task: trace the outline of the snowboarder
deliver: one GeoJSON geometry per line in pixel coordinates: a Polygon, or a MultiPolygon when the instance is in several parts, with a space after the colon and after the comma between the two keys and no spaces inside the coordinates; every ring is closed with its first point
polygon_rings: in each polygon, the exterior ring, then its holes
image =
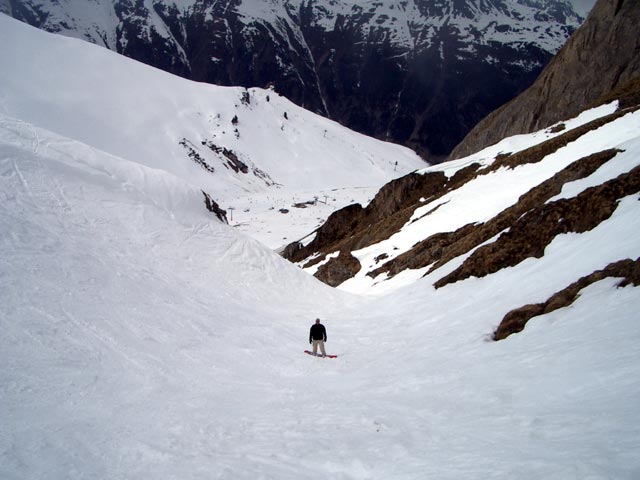
{"type": "Polygon", "coordinates": [[[313,345],[313,355],[317,355],[317,349],[319,345],[322,356],[325,357],[326,355],[325,351],[324,344],[327,340],[327,336],[325,327],[320,322],[319,317],[311,327],[309,334],[309,343],[313,345]]]}

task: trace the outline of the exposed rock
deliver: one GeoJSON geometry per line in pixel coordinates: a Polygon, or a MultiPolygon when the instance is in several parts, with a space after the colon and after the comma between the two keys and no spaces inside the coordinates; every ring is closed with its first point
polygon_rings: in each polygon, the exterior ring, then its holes
{"type": "Polygon", "coordinates": [[[609,103],[616,100],[619,102],[619,108],[624,109],[631,108],[637,105],[640,105],[640,77],[635,78],[635,79],[620,85],[608,94],[600,98],[590,106],[594,107],[603,104],[609,103]]]}
{"type": "MultiPolygon", "coordinates": [[[[517,203],[483,224],[466,225],[453,232],[439,233],[419,242],[410,250],[369,273],[373,277],[385,272],[391,277],[406,269],[417,269],[432,265],[427,273],[431,273],[451,260],[467,253],[511,226],[526,213],[542,207],[546,201],[561,192],[563,184],[588,176],[617,154],[618,150],[607,150],[576,161],[549,179],[520,197],[517,203]]],[[[520,155],[520,161],[527,162],[538,158],[536,154],[539,150],[535,149],[531,154],[520,155]]],[[[541,149],[551,154],[554,150],[546,147],[541,149]]],[[[443,277],[435,286],[445,285],[443,277]]],[[[552,142],[557,147],[564,142],[552,142]]],[[[534,235],[529,231],[527,237],[534,235]]]]}
{"type": "Polygon", "coordinates": [[[348,279],[356,275],[361,268],[359,261],[349,253],[342,251],[336,259],[321,266],[315,276],[328,285],[335,287],[339,285],[348,279]]]}
{"type": "Polygon", "coordinates": [[[213,174],[215,171],[214,167],[208,164],[204,158],[198,153],[191,142],[184,138],[178,143],[184,147],[187,152],[188,157],[203,168],[213,174]]]}
{"type": "Polygon", "coordinates": [[[237,155],[233,151],[223,147],[222,153],[228,160],[227,165],[231,167],[236,173],[240,172],[246,174],[249,170],[247,165],[239,159],[237,155]]]}
{"type": "Polygon", "coordinates": [[[640,287],[640,258],[635,260],[628,259],[609,264],[605,269],[596,271],[589,275],[581,278],[561,291],[555,294],[543,303],[527,305],[511,311],[505,315],[498,328],[493,335],[493,340],[501,340],[512,334],[522,331],[529,320],[536,317],[570,305],[578,298],[580,291],[592,284],[609,277],[622,278],[617,287],[624,287],[630,284],[640,287]]]}
{"type": "Polygon", "coordinates": [[[265,182],[265,184],[269,186],[278,185],[277,183],[272,180],[268,173],[267,173],[260,169],[256,167],[255,166],[252,170],[253,174],[258,178],[265,182]]]}
{"type": "Polygon", "coordinates": [[[587,133],[607,124],[625,115],[630,112],[638,109],[638,107],[627,109],[620,109],[615,113],[601,117],[569,131],[559,136],[555,137],[514,154],[502,154],[497,156],[495,161],[483,173],[497,170],[502,167],[515,168],[516,166],[540,162],[546,157],[579,138],[587,133]]]}
{"type": "Polygon", "coordinates": [[[423,174],[411,173],[400,178],[392,180],[381,188],[370,203],[365,209],[367,220],[371,222],[379,221],[405,208],[414,204],[424,197],[429,200],[433,197],[443,193],[447,184],[447,177],[441,172],[423,174]]]}
{"type": "MultiPolygon", "coordinates": [[[[285,251],[284,257],[296,262],[311,259],[303,267],[309,267],[324,260],[328,254],[338,251],[352,252],[388,238],[399,230],[409,221],[417,208],[425,203],[430,202],[480,176],[489,174],[501,168],[512,168],[538,162],[584,135],[637,109],[636,107],[622,110],[595,120],[519,152],[498,155],[490,166],[482,169],[476,162],[460,170],[448,180],[442,172],[433,172],[422,175],[413,173],[385,185],[366,208],[354,204],[334,213],[317,231],[314,240],[305,246],[293,244],[285,251]]],[[[608,150],[579,159],[521,197],[517,203],[485,223],[464,226],[456,231],[439,233],[419,242],[410,250],[387,262],[382,257],[377,260],[382,265],[366,274],[375,277],[386,272],[388,279],[406,269],[417,269],[431,266],[427,273],[431,273],[453,259],[468,253],[525,218],[530,219],[533,212],[544,207],[546,201],[560,192],[564,184],[588,176],[617,154],[618,150],[608,150]]],[[[530,242],[529,247],[517,246],[518,255],[506,250],[494,253],[493,257],[503,257],[500,262],[492,261],[496,270],[507,266],[521,255],[541,255],[546,245],[558,232],[549,237],[539,236],[536,240],[524,226],[524,233],[519,242],[530,242]],[[542,243],[533,248],[535,242],[542,243]]],[[[461,274],[459,269],[436,283],[437,288],[455,280],[453,276],[461,274]]],[[[336,269],[346,256],[329,259],[328,265],[336,269]]],[[[480,269],[475,265],[473,275],[480,276],[480,269]]],[[[477,252],[461,268],[467,268],[477,252]]],[[[494,247],[499,250],[508,244],[501,243],[494,247]]]]}
{"type": "MultiPolygon", "coordinates": [[[[424,174],[412,173],[388,183],[379,191],[367,207],[363,208],[359,205],[351,205],[333,213],[317,231],[314,240],[305,247],[295,242],[284,249],[283,256],[297,263],[309,257],[313,258],[304,265],[305,269],[320,262],[329,254],[336,251],[354,251],[379,242],[391,236],[409,221],[415,209],[423,203],[432,201],[475,177],[480,165],[472,164],[458,171],[450,180],[441,172],[433,172],[424,174]]],[[[339,269],[340,262],[351,259],[342,255],[327,262],[328,267],[339,269]]]]}
{"type": "Polygon", "coordinates": [[[298,242],[294,242],[290,244],[286,246],[285,246],[281,253],[281,255],[285,258],[295,258],[297,255],[297,251],[301,249],[302,245],[298,242]]]}
{"type": "MultiPolygon", "coordinates": [[[[303,247],[298,241],[284,248],[283,256],[293,262],[297,262],[301,261],[317,252],[323,252],[327,254],[339,249],[333,247],[356,232],[362,221],[364,214],[364,210],[360,204],[353,204],[334,212],[330,215],[323,225],[316,230],[315,238],[307,246],[303,247]],[[287,256],[289,252],[293,256],[287,256]]],[[[323,258],[317,258],[315,262],[311,262],[305,265],[307,267],[319,262],[323,258]]]]}
{"type": "Polygon", "coordinates": [[[618,200],[626,196],[640,192],[640,166],[629,172],[598,186],[589,188],[575,197],[542,204],[528,211],[509,225],[509,230],[503,233],[495,242],[479,248],[457,269],[435,283],[436,288],[473,276],[482,277],[507,267],[514,266],[530,257],[541,258],[545,249],[557,235],[570,232],[580,233],[591,230],[610,217],[617,208],[618,200]]]}
{"type": "Polygon", "coordinates": [[[234,172],[239,173],[241,172],[245,174],[248,173],[249,169],[247,165],[239,159],[233,150],[228,149],[225,147],[221,147],[215,144],[209,140],[203,140],[201,143],[217,154],[221,154],[228,160],[225,165],[229,168],[231,168],[234,172]]]}
{"type": "MultiPolygon", "coordinates": [[[[408,220],[413,210],[411,207],[423,197],[431,198],[443,193],[447,180],[442,172],[422,175],[413,173],[390,182],[383,187],[365,209],[359,204],[350,205],[332,213],[323,225],[317,229],[315,239],[305,247],[285,249],[285,252],[290,252],[294,254],[291,258],[285,254],[285,258],[294,262],[298,262],[318,252],[326,254],[340,250],[351,251],[377,242],[389,236],[408,220]]],[[[341,257],[330,260],[330,263],[341,262],[341,257]]],[[[304,266],[312,266],[311,262],[304,266]]]]}
{"type": "Polygon", "coordinates": [[[221,209],[217,203],[211,197],[211,196],[204,191],[202,191],[205,198],[205,205],[207,210],[215,214],[218,219],[224,223],[228,223],[226,216],[226,210],[221,209]]]}
{"type": "MultiPolygon", "coordinates": [[[[517,204],[507,209],[488,222],[478,225],[467,225],[453,232],[440,233],[419,242],[410,250],[367,274],[373,278],[385,272],[391,277],[406,269],[417,269],[432,265],[429,274],[452,259],[466,253],[500,233],[524,213],[542,204],[561,191],[563,184],[588,175],[615,156],[616,150],[609,150],[576,161],[520,198],[517,204]]],[[[499,154],[489,168],[478,170],[479,164],[473,164],[458,172],[449,180],[450,188],[457,188],[480,175],[484,175],[503,167],[511,168],[530,163],[536,163],[587,133],[624,115],[631,110],[625,110],[597,119],[571,131],[514,154],[499,154]]]]}
{"type": "MultiPolygon", "coordinates": [[[[441,260],[446,256],[446,252],[454,245],[470,237],[468,236],[477,228],[474,224],[469,224],[453,232],[448,232],[435,234],[424,240],[419,242],[410,250],[402,254],[378,268],[368,273],[368,276],[374,278],[381,274],[387,273],[388,277],[392,277],[407,269],[418,269],[424,267],[441,260]]],[[[468,242],[467,248],[473,248],[473,242],[468,242]]]]}
{"type": "Polygon", "coordinates": [[[584,24],[574,34],[529,89],[482,120],[451,153],[450,158],[461,158],[509,136],[536,131],[564,119],[571,118],[604,95],[621,86],[640,77],[640,36],[637,29],[640,24],[640,3],[636,0],[598,0],[584,24]]]}

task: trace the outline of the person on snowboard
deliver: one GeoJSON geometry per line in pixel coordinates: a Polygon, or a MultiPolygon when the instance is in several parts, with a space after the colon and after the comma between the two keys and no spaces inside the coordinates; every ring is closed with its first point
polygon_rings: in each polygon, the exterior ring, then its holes
{"type": "Polygon", "coordinates": [[[325,327],[320,322],[319,317],[311,327],[309,334],[309,343],[313,345],[313,355],[317,355],[317,349],[319,345],[322,356],[325,357],[326,355],[325,351],[324,344],[327,340],[327,336],[325,327]]]}

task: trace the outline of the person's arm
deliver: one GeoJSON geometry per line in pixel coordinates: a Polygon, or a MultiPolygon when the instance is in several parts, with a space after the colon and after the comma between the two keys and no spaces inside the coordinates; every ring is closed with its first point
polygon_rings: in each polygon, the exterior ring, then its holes
{"type": "Polygon", "coordinates": [[[326,328],[323,327],[323,330],[324,342],[327,342],[327,337],[326,328]]]}
{"type": "Polygon", "coordinates": [[[313,327],[312,326],[309,332],[309,342],[311,345],[312,341],[312,331],[313,327]]]}

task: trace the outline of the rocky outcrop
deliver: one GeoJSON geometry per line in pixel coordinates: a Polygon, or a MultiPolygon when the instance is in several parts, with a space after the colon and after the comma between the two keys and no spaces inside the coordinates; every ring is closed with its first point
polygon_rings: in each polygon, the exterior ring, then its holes
{"type": "Polygon", "coordinates": [[[483,119],[451,153],[450,158],[461,158],[509,136],[536,131],[564,119],[572,117],[610,92],[640,76],[640,36],[637,31],[640,20],[640,3],[636,0],[598,0],[584,24],[578,29],[544,70],[534,84],[523,93],[483,119]]]}
{"type": "MultiPolygon", "coordinates": [[[[471,277],[482,277],[511,266],[515,266],[527,258],[533,257],[538,258],[542,257],[546,248],[556,236],[571,232],[580,233],[591,230],[609,218],[616,209],[621,198],[640,192],[640,166],[597,187],[591,187],[575,197],[546,203],[527,211],[509,226],[509,230],[501,234],[495,242],[479,248],[457,269],[434,284],[436,288],[471,277]]],[[[602,153],[606,156],[614,156],[607,152],[602,153]]]]}
{"type": "MultiPolygon", "coordinates": [[[[441,171],[423,174],[413,173],[390,182],[381,189],[366,208],[357,205],[351,205],[333,213],[317,231],[313,241],[304,247],[299,241],[288,245],[283,252],[284,257],[295,262],[302,262],[308,260],[302,265],[306,268],[320,262],[328,255],[337,251],[342,253],[336,258],[331,258],[326,265],[327,269],[332,268],[343,272],[355,270],[351,266],[354,259],[350,252],[379,242],[390,237],[409,221],[416,208],[426,202],[431,202],[475,177],[480,164],[472,164],[460,170],[449,179],[441,171]],[[340,266],[345,261],[348,265],[340,266]]],[[[323,280],[323,273],[319,272],[315,276],[323,280]]]]}
{"type": "Polygon", "coordinates": [[[511,311],[505,315],[499,326],[493,335],[493,340],[502,340],[515,333],[521,332],[532,318],[553,312],[558,309],[571,305],[578,297],[581,291],[590,285],[606,278],[621,278],[618,287],[624,287],[629,285],[640,286],[640,258],[635,260],[627,259],[610,264],[605,269],[596,271],[582,278],[555,294],[546,301],[542,303],[527,305],[511,311]]]}
{"type": "MultiPolygon", "coordinates": [[[[367,274],[373,278],[385,272],[389,278],[406,269],[417,269],[432,265],[427,274],[431,273],[454,258],[464,255],[518,222],[525,213],[542,208],[547,200],[560,192],[564,184],[588,176],[605,163],[615,157],[617,150],[609,150],[588,156],[573,163],[520,198],[518,202],[489,221],[481,224],[466,225],[455,231],[436,234],[418,243],[410,250],[367,274]]],[[[435,283],[437,288],[456,280],[459,269],[435,283]]],[[[527,233],[522,241],[532,244],[542,240],[535,228],[536,234],[527,233]]],[[[509,257],[515,262],[515,255],[509,255],[501,249],[498,255],[504,263],[509,257]]],[[[530,155],[522,155],[521,164],[536,158],[530,155]]],[[[499,269],[505,266],[494,262],[495,269],[499,269]]],[[[518,252],[522,254],[526,249],[520,245],[518,252]]],[[[540,150],[538,146],[532,150],[540,150]]],[[[477,270],[475,276],[480,276],[477,270]]]]}
{"type": "Polygon", "coordinates": [[[329,262],[319,267],[316,277],[325,283],[333,287],[336,287],[348,279],[356,275],[361,268],[359,261],[348,252],[341,252],[335,261],[329,262]]]}
{"type": "MultiPolygon", "coordinates": [[[[369,205],[365,208],[358,204],[348,206],[333,213],[315,233],[314,240],[304,247],[297,241],[285,248],[283,256],[293,262],[299,262],[311,256],[313,260],[305,264],[305,268],[321,261],[324,256],[336,251],[349,252],[380,241],[389,236],[409,220],[415,204],[422,198],[435,198],[445,192],[447,187],[447,178],[442,172],[424,175],[413,173],[390,182],[379,191],[369,205]]],[[[329,264],[337,265],[348,257],[341,256],[331,260],[329,264]]]]}
{"type": "Polygon", "coordinates": [[[205,205],[208,211],[212,212],[220,221],[224,223],[228,223],[226,216],[226,210],[222,209],[212,198],[208,193],[202,191],[205,199],[205,205]]]}
{"type": "MultiPolygon", "coordinates": [[[[574,198],[549,202],[551,198],[559,194],[565,184],[588,177],[619,153],[619,149],[608,149],[579,158],[521,196],[518,201],[486,222],[469,224],[449,232],[440,232],[425,238],[406,251],[398,255],[388,252],[375,260],[380,266],[366,272],[372,279],[384,274],[386,280],[408,269],[415,270],[429,267],[426,276],[456,258],[470,255],[461,266],[435,283],[436,288],[473,276],[481,277],[518,264],[526,258],[542,256],[547,245],[560,233],[587,231],[598,225],[613,213],[620,197],[634,193],[639,187],[640,172],[636,169],[599,187],[593,187],[574,198]],[[493,243],[480,247],[489,241],[493,243]]],[[[584,136],[637,111],[639,106],[621,109],[570,130],[562,123],[551,129],[556,133],[547,140],[515,153],[500,153],[488,166],[472,163],[458,170],[449,178],[441,171],[411,174],[393,181],[383,187],[366,208],[354,204],[336,212],[315,233],[314,239],[306,245],[295,242],[285,249],[284,256],[306,268],[322,262],[327,271],[339,271],[341,276],[333,275],[333,279],[347,280],[346,272],[359,272],[351,253],[389,238],[410,222],[417,208],[429,203],[481,176],[540,162],[584,136]]],[[[640,97],[640,81],[625,89],[619,98],[621,106],[632,104],[640,97]]],[[[327,278],[325,274],[315,275],[322,279],[327,278]]],[[[437,207],[424,214],[431,215],[437,207]]]]}

